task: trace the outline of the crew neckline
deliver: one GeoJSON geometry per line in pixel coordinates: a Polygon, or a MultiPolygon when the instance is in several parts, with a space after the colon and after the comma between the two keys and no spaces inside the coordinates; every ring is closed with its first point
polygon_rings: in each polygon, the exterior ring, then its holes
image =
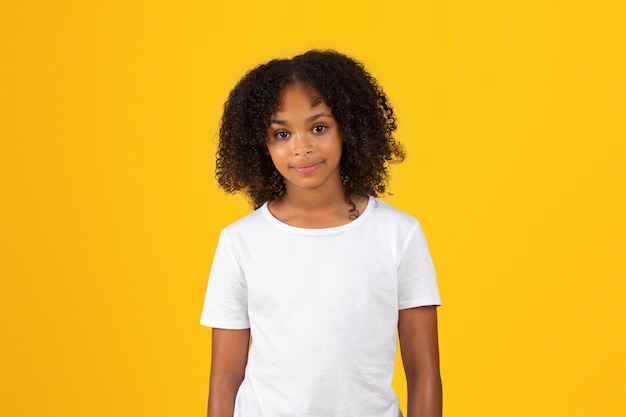
{"type": "Polygon", "coordinates": [[[360,213],[359,217],[346,224],[327,228],[306,228],[293,226],[285,223],[277,219],[270,211],[268,206],[268,202],[265,202],[260,209],[265,218],[273,225],[285,231],[296,234],[317,236],[322,235],[328,235],[342,233],[353,229],[363,223],[369,216],[377,204],[376,198],[372,196],[368,196],[368,201],[366,206],[362,213],[360,213]]]}

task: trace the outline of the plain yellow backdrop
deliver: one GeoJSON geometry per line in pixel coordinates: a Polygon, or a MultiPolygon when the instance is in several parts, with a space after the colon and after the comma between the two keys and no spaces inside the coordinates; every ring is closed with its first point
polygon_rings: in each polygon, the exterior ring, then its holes
{"type": "MultiPolygon", "coordinates": [[[[207,277],[219,229],[251,210],[241,197],[222,194],[214,179],[214,153],[221,109],[229,90],[248,69],[273,57],[286,57],[313,48],[334,48],[361,59],[387,90],[399,117],[398,139],[405,143],[409,157],[393,170],[389,202],[421,219],[438,269],[444,305],[440,310],[440,334],[446,417],[626,416],[625,313],[626,241],[626,4],[622,1],[315,1],[36,1],[0,4],[0,328],[0,417],[60,416],[202,416],[205,410],[210,360],[210,331],[198,325],[207,277]]],[[[401,371],[394,382],[405,407],[401,371]]]]}

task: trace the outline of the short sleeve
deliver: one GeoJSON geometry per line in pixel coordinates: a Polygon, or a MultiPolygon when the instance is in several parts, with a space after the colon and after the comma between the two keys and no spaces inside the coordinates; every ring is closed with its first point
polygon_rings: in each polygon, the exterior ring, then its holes
{"type": "Polygon", "coordinates": [[[408,234],[401,252],[398,267],[398,309],[406,309],[414,307],[434,305],[439,306],[441,302],[435,271],[426,240],[420,224],[416,220],[416,223],[408,234]]]}
{"type": "Polygon", "coordinates": [[[215,328],[234,329],[245,329],[250,327],[248,315],[247,296],[247,287],[245,277],[227,234],[223,230],[219,239],[210,273],[200,324],[215,328]]]}

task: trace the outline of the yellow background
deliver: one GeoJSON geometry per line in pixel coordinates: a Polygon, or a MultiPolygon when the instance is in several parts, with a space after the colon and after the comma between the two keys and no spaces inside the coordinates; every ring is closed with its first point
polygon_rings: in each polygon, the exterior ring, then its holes
{"type": "MultiPolygon", "coordinates": [[[[626,242],[626,4],[622,1],[475,1],[359,2],[95,0],[39,1],[2,1],[0,8],[0,326],[0,417],[51,416],[199,416],[205,414],[211,332],[198,324],[208,272],[220,228],[250,211],[242,198],[223,195],[213,179],[213,158],[221,108],[228,92],[247,69],[274,57],[288,56],[313,48],[334,48],[361,59],[386,89],[399,115],[398,138],[405,143],[410,157],[393,171],[391,203],[421,219],[437,266],[444,303],[439,315],[446,417],[626,416],[625,314],[626,242]]],[[[402,399],[404,391],[399,374],[396,385],[402,399]]]]}

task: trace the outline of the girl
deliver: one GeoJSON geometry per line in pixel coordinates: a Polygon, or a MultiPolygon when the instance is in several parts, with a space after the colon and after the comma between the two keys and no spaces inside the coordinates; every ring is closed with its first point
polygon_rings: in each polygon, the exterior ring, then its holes
{"type": "Polygon", "coordinates": [[[419,222],[375,197],[385,193],[388,163],[402,161],[405,152],[392,136],[397,126],[393,110],[379,84],[357,61],[333,51],[311,51],[291,59],[275,60],[249,71],[230,93],[222,118],[216,170],[219,185],[228,192],[244,192],[256,210],[222,230],[211,270],[201,323],[212,328],[212,356],[208,417],[313,417],[401,417],[397,397],[391,387],[398,331],[408,393],[408,417],[440,416],[442,407],[435,305],[440,304],[434,269],[419,222]]]}

